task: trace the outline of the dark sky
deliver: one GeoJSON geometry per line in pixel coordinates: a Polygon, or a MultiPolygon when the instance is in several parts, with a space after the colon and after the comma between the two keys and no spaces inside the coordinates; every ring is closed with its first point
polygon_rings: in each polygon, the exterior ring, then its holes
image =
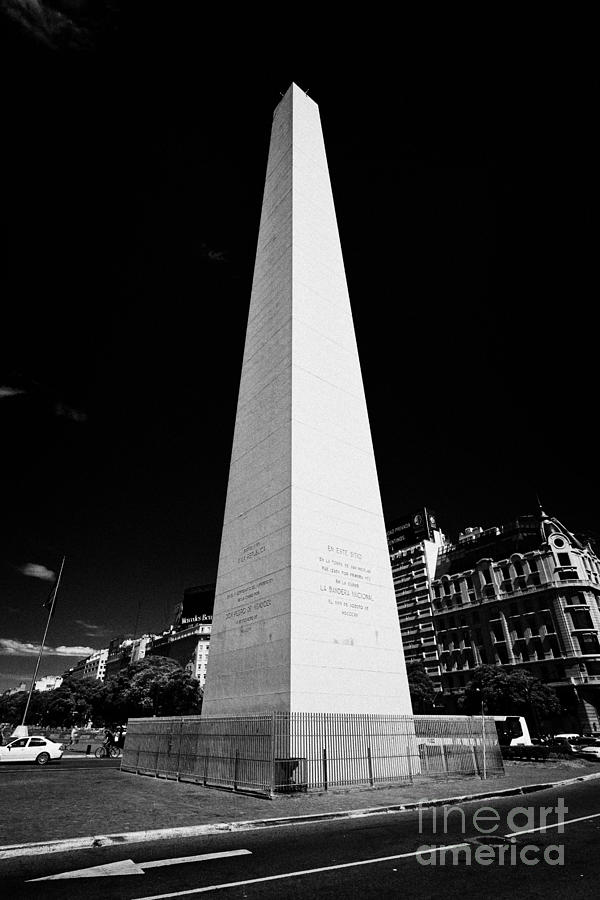
{"type": "Polygon", "coordinates": [[[185,587],[215,579],[272,109],[294,79],[320,106],[385,511],[388,521],[427,504],[450,537],[467,525],[494,525],[535,509],[535,495],[571,529],[597,530],[596,234],[597,181],[592,162],[593,87],[573,45],[539,48],[532,38],[489,59],[485,41],[462,47],[442,33],[371,35],[358,28],[352,41],[310,41],[301,54],[257,27],[255,35],[210,21],[195,5],[0,0],[3,69],[1,238],[0,475],[2,530],[0,569],[0,689],[30,675],[41,634],[50,582],[23,573],[32,563],[56,571],[64,552],[67,561],[42,673],[60,672],[88,647],[104,647],[113,635],[163,629],[185,587]]]}

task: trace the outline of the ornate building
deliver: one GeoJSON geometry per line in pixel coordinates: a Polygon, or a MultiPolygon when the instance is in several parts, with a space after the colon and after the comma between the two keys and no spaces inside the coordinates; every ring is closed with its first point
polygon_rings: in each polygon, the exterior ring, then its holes
{"type": "Polygon", "coordinates": [[[540,508],[538,516],[525,516],[503,527],[466,529],[455,544],[446,544],[438,554],[435,575],[430,587],[433,605],[433,619],[441,668],[442,687],[445,693],[459,694],[470,680],[472,669],[482,664],[500,665],[505,668],[525,667],[540,680],[555,687],[564,706],[571,711],[564,724],[584,731],[599,730],[600,684],[600,561],[589,543],[583,542],[540,508]]]}

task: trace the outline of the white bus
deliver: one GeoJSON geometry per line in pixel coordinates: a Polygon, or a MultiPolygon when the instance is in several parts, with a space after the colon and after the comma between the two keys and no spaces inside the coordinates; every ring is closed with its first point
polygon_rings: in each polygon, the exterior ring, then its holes
{"type": "Polygon", "coordinates": [[[525,718],[521,716],[499,716],[495,715],[494,719],[498,736],[498,740],[501,747],[531,746],[532,743],[529,731],[525,718]]]}

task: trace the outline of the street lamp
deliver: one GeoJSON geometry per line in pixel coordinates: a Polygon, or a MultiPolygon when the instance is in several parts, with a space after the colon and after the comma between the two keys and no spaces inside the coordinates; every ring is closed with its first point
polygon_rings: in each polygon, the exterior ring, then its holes
{"type": "Polygon", "coordinates": [[[482,777],[483,781],[487,779],[486,741],[485,724],[485,704],[483,692],[478,686],[473,690],[478,696],[480,700],[481,719],[482,741],[482,766],[483,772],[482,777]]]}

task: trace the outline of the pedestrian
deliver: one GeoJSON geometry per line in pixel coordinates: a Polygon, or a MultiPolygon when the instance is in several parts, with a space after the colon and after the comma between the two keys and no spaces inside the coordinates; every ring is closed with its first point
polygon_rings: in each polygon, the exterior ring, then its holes
{"type": "Polygon", "coordinates": [[[77,726],[73,726],[71,730],[70,742],[73,744],[77,742],[78,732],[77,726]]]}

